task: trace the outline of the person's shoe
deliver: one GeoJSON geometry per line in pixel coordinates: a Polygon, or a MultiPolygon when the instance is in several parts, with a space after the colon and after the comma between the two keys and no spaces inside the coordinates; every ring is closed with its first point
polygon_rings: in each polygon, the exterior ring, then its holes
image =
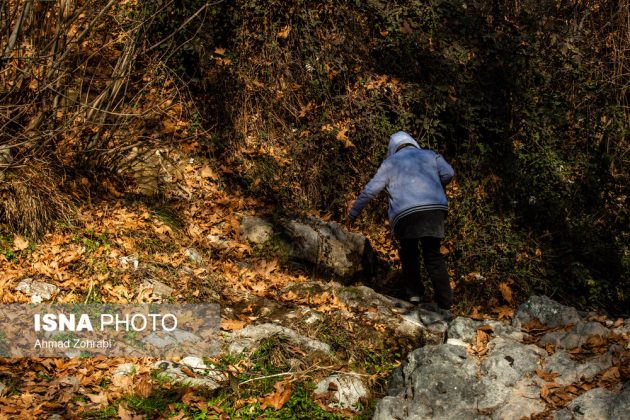
{"type": "Polygon", "coordinates": [[[411,304],[418,305],[421,301],[421,297],[418,295],[412,295],[408,297],[408,302],[413,303],[411,304]]]}

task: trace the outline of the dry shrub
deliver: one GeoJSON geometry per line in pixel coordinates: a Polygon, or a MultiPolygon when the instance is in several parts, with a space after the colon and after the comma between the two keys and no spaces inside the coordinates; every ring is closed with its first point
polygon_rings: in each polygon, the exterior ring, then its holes
{"type": "Polygon", "coordinates": [[[51,170],[49,165],[42,163],[19,167],[8,173],[6,179],[0,185],[0,214],[13,230],[25,233],[33,237],[37,237],[43,234],[51,225],[55,221],[63,221],[70,222],[74,213],[74,207],[71,197],[61,191],[58,186],[62,184],[62,178],[51,170]]]}
{"type": "Polygon", "coordinates": [[[164,175],[168,162],[156,151],[173,150],[188,144],[192,149],[198,132],[190,129],[187,118],[195,107],[185,100],[186,93],[173,71],[164,64],[165,57],[183,45],[169,42],[169,32],[160,32],[155,40],[149,36],[157,24],[155,20],[169,15],[172,4],[124,2],[119,4],[108,0],[60,2],[34,2],[30,0],[16,0],[6,3],[0,21],[11,37],[0,39],[0,50],[5,52],[0,64],[0,78],[3,84],[0,118],[0,189],[3,199],[0,222],[7,222],[17,230],[38,235],[56,218],[67,219],[72,211],[67,196],[93,198],[97,194],[119,197],[124,193],[157,194],[168,174],[164,175]]]}

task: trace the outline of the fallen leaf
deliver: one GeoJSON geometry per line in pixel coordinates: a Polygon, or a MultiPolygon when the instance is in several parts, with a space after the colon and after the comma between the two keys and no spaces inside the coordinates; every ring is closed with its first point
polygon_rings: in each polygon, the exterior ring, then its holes
{"type": "Polygon", "coordinates": [[[14,244],[13,250],[18,250],[20,251],[25,249],[28,248],[29,244],[28,240],[27,240],[23,237],[19,235],[15,235],[13,240],[13,244],[14,244]]]}
{"type": "Polygon", "coordinates": [[[134,394],[137,396],[141,397],[146,398],[150,396],[152,392],[152,386],[150,381],[147,377],[143,377],[139,379],[135,385],[134,394]]]}
{"type": "Polygon", "coordinates": [[[186,404],[202,410],[207,410],[208,406],[205,398],[201,396],[195,394],[194,390],[189,388],[186,392],[182,398],[182,402],[186,404]]]}
{"type": "Polygon", "coordinates": [[[291,27],[287,25],[280,31],[277,34],[279,38],[284,39],[288,38],[292,28],[291,27]]]}
{"type": "Polygon", "coordinates": [[[620,372],[618,367],[617,366],[613,366],[605,371],[601,376],[600,378],[600,382],[607,381],[615,381],[619,379],[620,377],[620,372]]]}
{"type": "Polygon", "coordinates": [[[487,351],[487,344],[490,340],[490,336],[482,327],[477,329],[476,336],[476,345],[475,345],[477,352],[481,354],[485,354],[487,351]]]}
{"type": "Polygon", "coordinates": [[[511,289],[507,283],[504,282],[499,284],[499,289],[504,299],[510,304],[514,303],[513,298],[513,294],[511,289]]]}
{"type": "Polygon", "coordinates": [[[210,167],[206,165],[201,169],[200,176],[203,178],[209,178],[213,179],[217,178],[216,174],[214,172],[210,167]]]}
{"type": "Polygon", "coordinates": [[[234,331],[239,330],[245,327],[246,323],[242,321],[238,320],[226,319],[221,319],[220,324],[220,329],[227,331],[234,331]]]}
{"type": "Polygon", "coordinates": [[[547,382],[553,382],[560,374],[556,372],[546,372],[541,369],[536,369],[536,373],[539,377],[547,382]]]}
{"type": "Polygon", "coordinates": [[[258,399],[261,403],[261,407],[263,410],[270,406],[272,406],[275,410],[279,410],[290,398],[292,391],[291,385],[287,380],[282,382],[277,382],[274,386],[275,392],[258,399]]]}
{"type": "Polygon", "coordinates": [[[118,408],[118,415],[120,420],[142,420],[144,416],[138,415],[137,415],[133,412],[127,409],[126,405],[121,403],[118,408]]]}
{"type": "Polygon", "coordinates": [[[496,313],[498,315],[498,319],[500,320],[504,318],[512,318],[514,314],[514,310],[511,308],[507,306],[502,306],[492,310],[492,313],[496,313]]]}
{"type": "Polygon", "coordinates": [[[217,48],[219,47],[215,48],[214,53],[218,55],[224,55],[226,51],[226,49],[224,48],[217,48]]]}
{"type": "Polygon", "coordinates": [[[98,404],[103,407],[107,405],[108,404],[108,400],[106,395],[102,392],[98,394],[86,394],[87,397],[94,403],[98,404]]]}

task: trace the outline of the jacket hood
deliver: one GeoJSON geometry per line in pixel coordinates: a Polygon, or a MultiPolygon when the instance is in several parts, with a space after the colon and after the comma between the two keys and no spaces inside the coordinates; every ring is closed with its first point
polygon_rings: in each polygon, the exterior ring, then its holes
{"type": "Polygon", "coordinates": [[[388,149],[387,157],[389,157],[396,153],[396,150],[401,146],[405,144],[410,144],[416,147],[416,148],[420,148],[419,144],[416,141],[413,137],[407,133],[403,131],[399,131],[390,136],[390,139],[388,149]]]}

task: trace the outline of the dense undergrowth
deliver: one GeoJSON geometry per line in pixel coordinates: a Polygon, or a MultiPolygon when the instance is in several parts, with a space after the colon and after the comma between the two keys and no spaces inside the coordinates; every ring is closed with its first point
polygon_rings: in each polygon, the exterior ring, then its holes
{"type": "MultiPolygon", "coordinates": [[[[303,214],[317,210],[343,222],[348,206],[384,157],[388,136],[399,129],[409,131],[425,146],[441,152],[456,168],[456,182],[449,190],[451,208],[446,249],[459,303],[466,305],[497,305],[507,298],[498,285],[507,285],[518,301],[532,293],[542,293],[578,306],[623,310],[629,302],[630,250],[627,75],[628,1],[547,2],[379,1],[217,1],[185,0],[142,4],[97,2],[99,6],[71,13],[48,1],[26,11],[25,29],[41,24],[41,30],[23,31],[12,46],[9,37],[2,44],[3,105],[9,117],[1,116],[2,218],[16,229],[38,234],[48,228],[51,220],[72,218],[72,203],[128,193],[155,194],[168,198],[182,180],[167,158],[170,151],[209,159],[231,190],[266,200],[277,213],[303,214]],[[50,61],[25,59],[44,56],[53,51],[50,61]],[[84,36],[71,32],[88,27],[84,36]]],[[[383,223],[386,204],[383,196],[359,223],[360,230],[377,240],[388,233],[383,223]]],[[[14,1],[3,13],[4,32],[10,34],[27,2],[14,1]]]]}

